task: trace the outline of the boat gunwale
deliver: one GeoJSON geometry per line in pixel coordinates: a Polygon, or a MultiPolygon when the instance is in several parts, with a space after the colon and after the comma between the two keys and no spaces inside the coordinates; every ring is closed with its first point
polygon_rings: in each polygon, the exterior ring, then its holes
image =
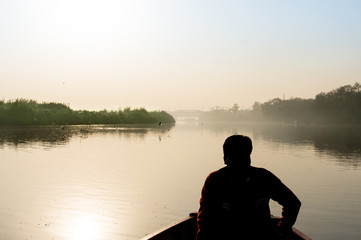
{"type": "Polygon", "coordinates": [[[164,232],[173,228],[174,228],[180,224],[184,223],[194,218],[196,218],[197,214],[198,213],[190,213],[189,216],[186,217],[170,224],[152,233],[145,236],[146,237],[141,238],[141,240],[149,240],[164,232]]]}
{"type": "MultiPolygon", "coordinates": [[[[175,229],[180,226],[178,225],[185,224],[192,220],[196,220],[197,214],[198,213],[190,213],[189,216],[186,217],[175,222],[152,233],[145,236],[146,237],[141,238],[141,240],[154,240],[159,239],[156,237],[158,237],[163,233],[167,232],[168,231],[172,231],[172,229],[175,229]]],[[[313,240],[301,231],[296,228],[297,227],[292,227],[292,229],[293,233],[301,239],[306,240],[313,240]]],[[[274,220],[278,220],[281,218],[276,216],[272,216],[270,217],[274,220]]]]}

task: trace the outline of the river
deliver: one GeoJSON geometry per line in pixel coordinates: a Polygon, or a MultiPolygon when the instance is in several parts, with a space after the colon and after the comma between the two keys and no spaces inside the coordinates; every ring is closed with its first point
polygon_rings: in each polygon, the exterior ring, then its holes
{"type": "MultiPolygon", "coordinates": [[[[40,240],[65,240],[138,239],[187,215],[198,210],[201,189],[205,179],[210,172],[223,167],[222,145],[226,137],[233,134],[244,134],[252,138],[254,147],[252,155],[252,165],[267,168],[279,177],[303,201],[296,227],[314,239],[325,240],[341,239],[355,240],[361,239],[361,130],[357,127],[270,125],[233,123],[201,123],[196,122],[180,122],[175,125],[166,125],[130,126],[120,125],[30,127],[16,127],[0,128],[0,239],[17,240],[33,239],[40,240]]],[[[273,215],[280,215],[281,209],[276,203],[270,202],[273,215]]]]}

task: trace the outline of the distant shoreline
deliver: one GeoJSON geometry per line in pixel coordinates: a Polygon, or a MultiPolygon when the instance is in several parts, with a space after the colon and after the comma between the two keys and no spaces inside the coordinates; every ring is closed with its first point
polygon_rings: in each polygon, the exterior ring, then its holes
{"type": "Polygon", "coordinates": [[[229,121],[234,122],[261,122],[295,125],[310,125],[314,124],[319,125],[323,124],[340,125],[361,125],[361,85],[356,82],[353,86],[349,85],[342,86],[336,89],[326,93],[320,93],[313,99],[305,99],[297,98],[285,99],[275,98],[264,103],[255,102],[251,110],[240,110],[237,102],[232,107],[228,109],[217,107],[209,111],[204,111],[188,110],[170,112],[176,118],[182,117],[189,120],[196,119],[200,122],[210,121],[219,122],[229,121]]]}
{"type": "Polygon", "coordinates": [[[0,126],[17,126],[60,125],[82,125],[105,124],[150,124],[175,123],[175,119],[171,115],[164,111],[148,111],[143,108],[132,109],[128,107],[123,110],[113,111],[102,110],[102,111],[73,110],[68,106],[64,104],[51,102],[49,103],[45,102],[39,103],[33,100],[21,99],[17,99],[12,101],[0,101],[0,126]]]}

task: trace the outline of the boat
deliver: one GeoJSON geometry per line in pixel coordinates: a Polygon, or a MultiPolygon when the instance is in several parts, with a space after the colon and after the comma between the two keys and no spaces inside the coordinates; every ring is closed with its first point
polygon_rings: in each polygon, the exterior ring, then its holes
{"type": "MultiPolygon", "coordinates": [[[[197,231],[197,213],[190,213],[189,216],[160,230],[148,235],[140,240],[195,240],[197,231]]],[[[291,240],[313,240],[299,230],[293,226],[292,230],[292,234],[286,239],[291,240]]],[[[272,223],[276,225],[280,221],[279,217],[272,216],[272,223]]]]}

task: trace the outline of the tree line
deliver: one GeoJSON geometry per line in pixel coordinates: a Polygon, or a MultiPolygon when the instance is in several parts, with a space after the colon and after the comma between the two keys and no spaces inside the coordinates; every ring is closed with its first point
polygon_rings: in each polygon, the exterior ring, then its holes
{"type": "Polygon", "coordinates": [[[361,99],[360,84],[356,82],[354,85],[345,85],[326,93],[323,92],[318,94],[312,99],[293,98],[285,100],[279,98],[275,98],[263,103],[255,102],[251,110],[239,110],[238,104],[234,104],[234,106],[228,109],[224,109],[218,107],[208,112],[204,112],[200,115],[201,120],[206,120],[221,121],[227,120],[231,121],[274,122],[305,124],[361,124],[361,99]]]}
{"type": "Polygon", "coordinates": [[[68,106],[64,104],[51,102],[49,103],[38,103],[38,101],[23,99],[5,101],[0,99],[0,125],[4,126],[13,125],[71,125],[94,124],[130,124],[171,123],[175,123],[175,119],[169,114],[164,111],[152,111],[150,112],[143,108],[132,109],[128,107],[123,110],[113,111],[104,110],[100,111],[73,110],[68,106]]]}

